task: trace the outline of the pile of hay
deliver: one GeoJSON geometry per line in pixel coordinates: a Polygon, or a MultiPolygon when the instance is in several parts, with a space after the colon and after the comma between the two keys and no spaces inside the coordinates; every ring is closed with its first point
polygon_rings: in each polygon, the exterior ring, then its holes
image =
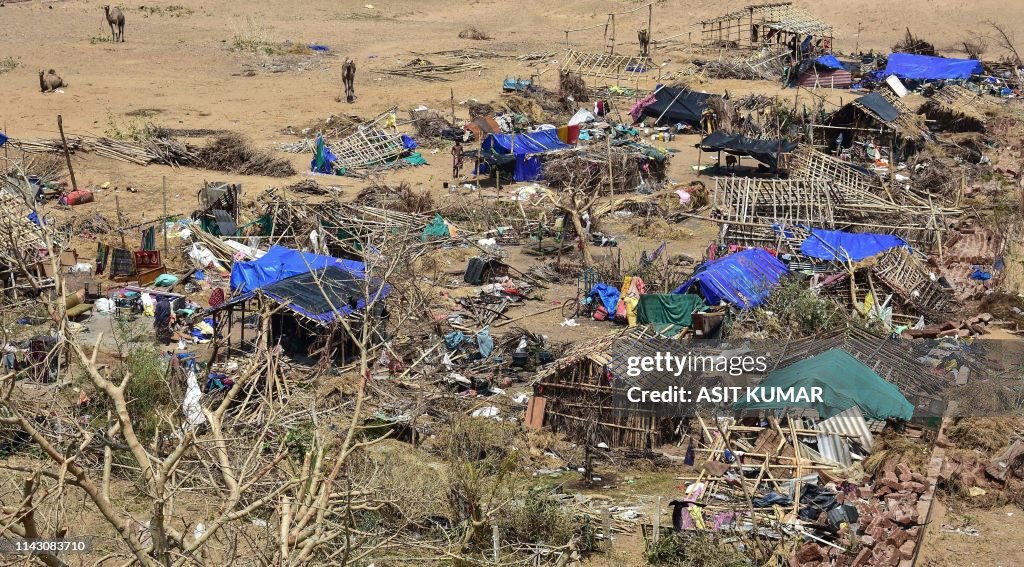
{"type": "Polygon", "coordinates": [[[440,137],[445,130],[453,127],[453,124],[439,114],[438,112],[430,110],[423,110],[419,111],[410,111],[410,115],[418,138],[435,138],[440,137]]]}
{"type": "Polygon", "coordinates": [[[460,39],[483,40],[489,40],[494,39],[486,33],[474,27],[470,27],[461,31],[458,35],[460,39]]]}
{"type": "Polygon", "coordinates": [[[967,417],[959,420],[946,430],[947,437],[963,448],[980,450],[989,454],[993,454],[1007,446],[1015,436],[1018,430],[1024,430],[1024,419],[1008,417],[967,417]]]}
{"type": "Polygon", "coordinates": [[[489,104],[477,102],[478,101],[468,101],[468,110],[471,119],[487,116],[492,116],[496,113],[494,107],[489,104]]]}
{"type": "Polygon", "coordinates": [[[888,428],[880,435],[875,437],[872,449],[872,453],[864,462],[864,470],[873,476],[879,474],[888,467],[900,463],[906,464],[912,471],[922,474],[927,473],[927,466],[930,455],[930,448],[924,443],[910,439],[888,428]]]}
{"type": "Polygon", "coordinates": [[[502,104],[506,110],[512,113],[524,115],[531,123],[542,123],[547,121],[547,115],[542,106],[532,99],[516,95],[510,95],[503,99],[502,104]]]}
{"type": "Polygon", "coordinates": [[[434,204],[432,198],[428,192],[414,192],[406,181],[395,187],[375,182],[361,191],[353,202],[362,205],[388,209],[406,213],[422,213],[434,210],[434,204]]]}
{"type": "Polygon", "coordinates": [[[562,70],[559,74],[559,87],[560,97],[564,102],[571,98],[575,102],[589,102],[589,92],[581,75],[570,71],[562,70]]]}
{"type": "Polygon", "coordinates": [[[268,151],[255,148],[245,136],[237,133],[227,133],[216,137],[205,146],[195,152],[196,158],[194,165],[208,169],[244,175],[260,175],[272,177],[287,177],[297,174],[292,165],[286,160],[275,157],[268,151]]]}
{"type": "Polygon", "coordinates": [[[339,115],[331,114],[325,119],[316,120],[309,123],[302,131],[325,133],[330,133],[330,138],[339,138],[344,137],[354,132],[363,121],[361,118],[351,115],[339,115]]]}

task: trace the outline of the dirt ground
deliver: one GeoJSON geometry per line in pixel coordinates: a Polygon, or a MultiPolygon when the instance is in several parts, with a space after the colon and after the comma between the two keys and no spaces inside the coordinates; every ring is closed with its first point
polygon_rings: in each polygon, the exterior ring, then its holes
{"type": "MultiPolygon", "coordinates": [[[[454,97],[456,117],[468,118],[466,100],[497,100],[504,77],[539,75],[539,83],[554,88],[566,29],[603,24],[609,11],[631,9],[643,4],[635,0],[565,0],[444,2],[436,0],[367,2],[312,0],[301,4],[268,0],[240,2],[179,0],[123,8],[127,19],[124,44],[111,44],[100,0],[0,2],[0,60],[12,56],[20,66],[1,76],[0,129],[13,138],[57,138],[56,116],[61,114],[67,134],[98,135],[150,121],[166,128],[226,130],[247,134],[257,146],[273,149],[300,138],[289,133],[336,113],[370,117],[395,105],[404,119],[408,109],[422,105],[448,113],[454,97]],[[553,54],[536,65],[504,58],[482,59],[485,69],[451,76],[452,82],[431,83],[381,74],[380,70],[402,65],[419,53],[476,47],[512,56],[535,51],[553,54]],[[330,53],[318,55],[258,55],[232,50],[234,36],[256,33],[273,42],[329,45],[330,53]],[[356,102],[339,102],[341,66],[346,56],[357,60],[356,102]],[[53,67],[70,84],[61,93],[40,94],[37,71],[53,67]],[[458,39],[458,32],[473,25],[495,38],[489,41],[458,39]]],[[[989,18],[1024,30],[1024,2],[997,0],[844,1],[796,2],[835,27],[836,50],[887,50],[904,35],[906,26],[943,50],[956,50],[962,40],[975,37],[989,18]]],[[[161,166],[140,167],[84,154],[72,158],[79,185],[97,187],[109,181],[111,189],[97,189],[97,202],[75,209],[76,214],[99,212],[113,219],[115,194],[130,223],[163,215],[161,184],[166,178],[169,213],[186,215],[196,207],[196,193],[205,179],[242,183],[249,195],[307,178],[309,154],[283,154],[300,173],[292,178],[276,179],[161,166]]],[[[1024,565],[1024,532],[1016,528],[1024,512],[1007,508],[976,515],[979,537],[941,532],[937,521],[929,530],[921,565],[1024,565]]],[[[745,6],[749,1],[662,0],[655,3],[653,33],[655,39],[684,34],[695,21],[745,6]]],[[[431,165],[389,173],[387,182],[406,182],[443,199],[442,183],[449,180],[449,155],[424,153],[431,165]]],[[[560,327],[561,315],[557,309],[530,319],[528,327],[562,341],[584,339],[607,333],[608,327],[590,321],[574,328],[560,327]]],[[[768,82],[718,81],[693,85],[710,92],[796,97],[796,92],[768,82]]],[[[676,150],[669,178],[682,183],[694,178],[697,136],[682,136],[664,146],[676,150]]],[[[681,225],[695,235],[671,242],[667,253],[698,257],[714,235],[712,227],[694,220],[681,225]]],[[[630,236],[625,220],[607,227],[623,242],[621,248],[596,251],[629,259],[658,246],[659,238],[630,236]]],[[[593,565],[641,565],[642,542],[633,534],[593,565]]],[[[573,285],[550,289],[544,302],[534,302],[511,313],[515,317],[548,309],[575,294],[573,285]]],[[[633,50],[636,30],[646,25],[646,10],[618,18],[619,41],[633,50]]],[[[603,43],[600,29],[571,35],[573,45],[599,52],[603,43]]],[[[348,177],[327,180],[343,187],[342,199],[352,199],[366,184],[348,177]]],[[[681,51],[654,51],[654,59],[670,70],[682,60],[681,51]]],[[[652,478],[645,495],[671,493],[672,479],[652,478]]],[[[95,245],[79,240],[79,253],[89,258],[95,245]]],[[[827,92],[833,102],[852,99],[851,93],[827,92]]]]}

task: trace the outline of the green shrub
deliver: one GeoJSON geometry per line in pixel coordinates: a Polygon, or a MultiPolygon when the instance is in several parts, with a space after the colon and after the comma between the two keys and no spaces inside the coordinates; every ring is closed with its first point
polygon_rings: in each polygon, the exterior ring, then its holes
{"type": "Polygon", "coordinates": [[[11,71],[20,66],[20,61],[13,57],[9,56],[3,59],[0,59],[0,75],[11,71]]]}

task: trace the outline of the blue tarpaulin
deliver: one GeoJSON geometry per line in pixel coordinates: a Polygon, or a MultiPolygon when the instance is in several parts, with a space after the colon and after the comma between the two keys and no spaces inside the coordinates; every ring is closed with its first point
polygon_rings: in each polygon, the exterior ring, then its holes
{"type": "Polygon", "coordinates": [[[555,128],[532,133],[510,134],[489,134],[481,144],[481,152],[502,155],[513,154],[516,159],[513,177],[514,181],[529,181],[541,178],[541,163],[535,155],[571,147],[559,140],[555,128]]]}
{"type": "Polygon", "coordinates": [[[853,233],[820,229],[812,229],[809,237],[800,244],[800,252],[807,256],[823,260],[858,261],[869,258],[893,248],[906,247],[907,242],[895,235],[868,233],[853,233]]]}
{"type": "Polygon", "coordinates": [[[902,53],[893,53],[888,58],[887,64],[882,74],[886,76],[895,75],[901,79],[922,80],[967,79],[972,75],[982,73],[983,69],[980,61],[972,59],[958,59],[902,53]]]}
{"type": "Polygon", "coordinates": [[[252,291],[293,276],[330,267],[337,267],[350,273],[358,278],[363,278],[365,266],[362,262],[342,259],[302,252],[279,246],[273,246],[266,254],[257,260],[246,262],[236,262],[231,270],[230,287],[234,293],[243,293],[252,291]]]}
{"type": "Polygon", "coordinates": [[[686,293],[696,284],[707,304],[712,306],[717,305],[723,301],[742,308],[754,307],[763,303],[773,289],[787,272],[787,266],[764,249],[756,248],[737,252],[705,264],[699,268],[692,278],[683,284],[672,293],[686,293]]]}
{"type": "Polygon", "coordinates": [[[601,303],[605,308],[608,313],[614,315],[620,296],[619,290],[605,283],[599,283],[594,286],[589,293],[589,297],[593,298],[601,303]]]}
{"type": "Polygon", "coordinates": [[[831,69],[838,70],[844,69],[843,65],[834,55],[829,54],[818,57],[815,61],[817,65],[831,69]]]}
{"type": "Polygon", "coordinates": [[[0,146],[2,146],[7,142],[8,138],[3,132],[0,132],[0,146]]]}

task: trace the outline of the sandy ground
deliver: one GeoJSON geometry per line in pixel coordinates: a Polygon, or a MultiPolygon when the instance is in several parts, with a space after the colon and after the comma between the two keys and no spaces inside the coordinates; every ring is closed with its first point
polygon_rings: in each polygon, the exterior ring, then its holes
{"type": "MultiPolygon", "coordinates": [[[[563,30],[605,23],[607,12],[643,6],[639,1],[566,0],[441,2],[437,0],[367,2],[314,0],[300,3],[254,0],[242,2],[179,0],[126,8],[126,44],[111,44],[100,1],[30,1],[4,4],[0,2],[0,60],[13,56],[21,65],[0,77],[0,128],[13,138],[57,138],[56,115],[62,115],[67,133],[99,135],[143,120],[125,115],[146,114],[157,125],[172,128],[227,130],[245,133],[260,147],[275,148],[299,138],[284,132],[287,127],[298,129],[336,112],[368,118],[394,105],[403,117],[408,109],[421,105],[447,111],[454,95],[457,117],[468,116],[463,100],[497,100],[503,77],[539,75],[542,85],[555,87],[558,60],[565,41],[563,30]],[[380,74],[379,70],[404,64],[417,52],[481,47],[507,56],[541,51],[555,56],[536,65],[507,59],[486,59],[485,70],[454,76],[451,83],[430,83],[380,74]],[[256,29],[270,41],[328,44],[330,55],[273,57],[232,51],[233,36],[256,29]],[[340,68],[346,55],[358,61],[355,104],[335,101],[340,92],[340,68]],[[60,94],[39,93],[37,70],[55,68],[70,85],[60,94]],[[458,39],[457,32],[473,25],[494,37],[486,42],[458,39]],[[271,72],[273,65],[292,66],[284,72],[271,72]]],[[[1018,30],[1024,29],[1024,2],[996,0],[866,0],[796,2],[835,27],[837,50],[886,50],[902,37],[906,26],[944,50],[954,50],[991,18],[1018,30]]],[[[75,210],[77,214],[99,212],[112,219],[116,194],[130,222],[156,218],[163,213],[161,186],[166,178],[169,213],[187,214],[195,208],[197,191],[205,179],[243,183],[249,196],[305,178],[273,179],[158,166],[140,167],[86,155],[76,155],[74,165],[80,186],[97,186],[110,181],[112,189],[98,192],[96,202],[75,210]],[[136,194],[113,188],[138,188],[136,194]]],[[[934,559],[936,565],[1011,565],[1024,563],[1019,555],[1021,532],[1011,528],[1021,515],[995,510],[980,528],[983,535],[963,544],[956,535],[936,534],[934,559]]],[[[694,21],[743,7],[748,1],[660,0],[654,5],[654,39],[685,33],[694,21]]],[[[438,194],[449,172],[447,155],[426,154],[432,165],[389,173],[388,182],[405,181],[438,194]]],[[[557,310],[530,319],[530,327],[560,340],[579,340],[606,333],[608,326],[590,321],[572,329],[557,326],[562,317],[557,310]]],[[[621,250],[601,249],[596,254],[621,254],[626,260],[657,247],[659,239],[628,237],[628,221],[610,223],[608,230],[624,239],[621,250]]],[[[676,182],[691,179],[696,136],[683,136],[666,146],[679,150],[669,174],[676,182]]],[[[694,86],[714,92],[796,95],[771,83],[724,81],[694,86]]],[[[699,256],[713,235],[700,223],[684,223],[695,236],[671,242],[668,253],[699,256]]],[[[540,311],[576,294],[573,285],[550,289],[545,302],[533,302],[510,313],[511,317],[540,311]]],[[[633,49],[636,30],[646,25],[646,10],[617,18],[619,39],[633,49]]],[[[638,541],[618,549],[609,565],[641,565],[638,541]]],[[[600,30],[570,36],[575,46],[598,52],[603,46],[600,30]]],[[[682,60],[680,51],[655,51],[654,58],[670,70],[682,60]]],[[[357,179],[337,178],[347,201],[364,186],[357,179]]],[[[308,168],[309,155],[282,154],[301,172],[308,168]]],[[[80,253],[87,258],[96,248],[84,241],[80,253]]],[[[831,100],[851,99],[852,94],[829,92],[831,100]]]]}
{"type": "MultiPolygon", "coordinates": [[[[433,84],[374,72],[410,60],[410,52],[479,47],[509,55],[537,51],[560,52],[565,38],[562,30],[604,23],[608,10],[637,8],[638,2],[603,2],[596,0],[449,3],[435,1],[374,3],[371,10],[362,2],[306,2],[299,9],[288,3],[260,0],[245,3],[181,1],[126,8],[125,44],[97,42],[109,38],[100,1],[31,2],[10,3],[0,9],[0,58],[12,56],[22,65],[1,77],[4,101],[0,108],[0,125],[11,137],[56,138],[56,115],[63,114],[67,133],[103,135],[113,123],[123,125],[132,120],[124,114],[149,109],[152,121],[165,127],[223,129],[242,132],[268,148],[296,139],[280,132],[287,126],[300,127],[332,113],[351,113],[369,117],[395,104],[403,111],[420,104],[447,109],[452,91],[459,102],[472,98],[487,101],[497,97],[501,78],[542,73],[541,82],[553,87],[556,74],[551,61],[535,66],[512,60],[485,60],[486,70],[454,76],[454,82],[433,84]],[[308,69],[274,73],[260,66],[284,60],[231,51],[234,34],[256,28],[271,41],[326,44],[333,50],[330,57],[299,58],[308,69]],[[357,100],[353,105],[338,103],[340,67],[346,55],[358,61],[357,100]],[[42,95],[38,89],[37,70],[54,68],[71,84],[62,94],[42,95]],[[458,30],[474,25],[496,38],[486,42],[458,39],[458,30]]],[[[893,3],[871,0],[859,3],[831,1],[804,4],[813,14],[835,26],[837,49],[885,49],[901,37],[905,23],[940,47],[953,48],[984,20],[998,13],[1000,21],[1024,23],[1024,2],[915,0],[893,3]]],[[[134,186],[140,193],[120,195],[124,209],[137,218],[158,216],[161,179],[167,177],[172,212],[188,212],[202,179],[241,181],[253,192],[282,181],[152,166],[143,168],[79,155],[75,160],[80,185],[134,186]]],[[[656,3],[653,28],[655,39],[685,33],[693,21],[745,5],[739,1],[708,3],[668,0],[656,3]]],[[[634,44],[635,30],[646,24],[645,10],[616,19],[620,43],[634,44]]],[[[438,187],[447,169],[430,167],[397,174],[421,186],[438,187]]],[[[599,30],[571,35],[572,44],[596,50],[603,44],[599,30]]],[[[739,94],[748,89],[774,95],[779,89],[770,83],[717,84],[739,94]]],[[[670,70],[679,52],[655,52],[655,58],[670,70]]],[[[298,169],[308,163],[308,155],[291,156],[298,169]]],[[[101,194],[96,209],[106,209],[111,196],[101,194]]]]}

